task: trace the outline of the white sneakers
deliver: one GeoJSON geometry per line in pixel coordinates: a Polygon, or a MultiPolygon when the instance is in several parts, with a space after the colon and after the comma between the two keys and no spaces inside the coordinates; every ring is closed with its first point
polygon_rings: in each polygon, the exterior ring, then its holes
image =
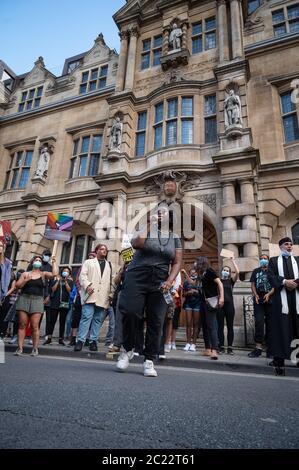
{"type": "Polygon", "coordinates": [[[149,360],[145,360],[143,364],[144,376],[147,377],[157,377],[157,372],[154,367],[153,361],[149,360]]]}
{"type": "Polygon", "coordinates": [[[9,342],[9,344],[13,344],[17,343],[18,337],[19,336],[15,335],[13,337],[9,342]]]}
{"type": "Polygon", "coordinates": [[[37,348],[33,348],[31,354],[30,355],[34,357],[38,356],[38,349],[37,348]]]}
{"type": "MultiPolygon", "coordinates": [[[[130,360],[134,357],[134,351],[128,351],[130,352],[122,351],[120,355],[119,356],[116,367],[119,372],[123,372],[128,368],[130,360]]],[[[143,373],[145,377],[156,377],[157,373],[151,360],[145,360],[143,364],[143,373]]]]}
{"type": "Polygon", "coordinates": [[[194,344],[187,343],[183,349],[184,351],[188,351],[195,352],[196,350],[196,345],[194,344]]]}
{"type": "Polygon", "coordinates": [[[176,349],[176,345],[173,341],[173,343],[171,343],[171,348],[172,350],[176,350],[177,348],[176,349]]]}
{"type": "Polygon", "coordinates": [[[116,366],[118,371],[122,372],[127,369],[129,365],[129,361],[133,358],[134,354],[134,352],[133,351],[125,352],[127,351],[122,351],[119,356],[118,359],[117,364],[116,366]]]}
{"type": "Polygon", "coordinates": [[[23,354],[23,349],[19,348],[15,351],[14,355],[17,356],[22,356],[23,354]]]}
{"type": "Polygon", "coordinates": [[[164,349],[165,353],[170,353],[171,351],[171,343],[167,343],[166,345],[165,343],[164,349]]]}

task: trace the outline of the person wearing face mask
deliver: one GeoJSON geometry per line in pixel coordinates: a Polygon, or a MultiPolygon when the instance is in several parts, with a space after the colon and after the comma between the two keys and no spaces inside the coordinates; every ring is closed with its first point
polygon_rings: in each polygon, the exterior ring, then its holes
{"type": "Polygon", "coordinates": [[[204,355],[209,356],[213,360],[218,360],[218,356],[217,352],[218,348],[218,336],[217,313],[218,309],[223,307],[224,303],[224,290],[222,282],[214,270],[210,267],[208,259],[202,256],[196,259],[195,265],[198,278],[197,283],[202,292],[205,301],[203,310],[204,314],[203,316],[206,332],[207,330],[207,340],[205,340],[205,345],[206,349],[204,355]]]}
{"type": "Polygon", "coordinates": [[[196,284],[197,278],[197,274],[195,269],[190,269],[189,275],[183,285],[183,295],[185,299],[183,304],[183,308],[186,314],[186,344],[183,350],[186,351],[196,351],[196,342],[198,334],[199,327],[200,311],[200,307],[202,302],[200,290],[196,284]]]}
{"type": "Polygon", "coordinates": [[[260,256],[259,267],[253,270],[250,280],[251,284],[251,288],[253,295],[254,307],[255,329],[255,337],[254,337],[256,345],[254,350],[247,355],[252,358],[258,357],[262,355],[263,344],[264,340],[268,341],[268,332],[269,330],[268,325],[271,311],[272,301],[271,297],[274,295],[274,279],[273,274],[269,269],[269,257],[264,254],[260,256]],[[264,333],[266,326],[266,337],[264,333]]]}
{"type": "Polygon", "coordinates": [[[224,319],[226,320],[227,332],[227,353],[231,355],[235,354],[233,353],[234,328],[233,327],[235,312],[233,294],[233,288],[235,284],[239,277],[239,270],[233,258],[231,258],[235,271],[233,275],[229,266],[223,266],[221,273],[221,281],[223,285],[224,289],[224,306],[218,310],[217,315],[218,331],[219,347],[219,351],[221,355],[225,352],[224,343],[224,319]]]}
{"type": "Polygon", "coordinates": [[[5,329],[6,324],[4,320],[7,312],[5,308],[5,300],[11,279],[12,269],[12,264],[10,260],[5,257],[5,253],[6,245],[2,238],[0,241],[0,334],[3,338],[6,332],[5,329]]]}
{"type": "Polygon", "coordinates": [[[44,345],[51,344],[52,340],[52,337],[57,320],[59,315],[59,344],[65,346],[64,337],[66,318],[69,310],[70,294],[73,286],[73,282],[71,278],[71,270],[68,266],[61,269],[61,276],[58,276],[51,281],[50,282],[50,289],[51,293],[50,297],[51,319],[51,324],[48,337],[44,343],[44,345]]]}
{"type": "MultiPolygon", "coordinates": [[[[273,357],[273,361],[269,364],[274,366],[276,375],[285,375],[284,365],[285,359],[290,359],[292,348],[291,344],[293,340],[298,340],[299,336],[299,257],[292,254],[293,246],[292,240],[287,236],[279,241],[280,255],[270,258],[269,267],[275,275],[276,287],[273,299],[273,308],[269,324],[269,340],[268,355],[273,357]]],[[[299,365],[297,356],[297,366],[299,365]]]]}
{"type": "Polygon", "coordinates": [[[25,336],[26,327],[29,321],[32,332],[33,342],[32,356],[38,356],[39,334],[40,336],[39,326],[40,320],[44,310],[44,283],[49,280],[58,275],[58,270],[55,258],[52,256],[52,272],[41,272],[42,260],[41,256],[36,256],[31,260],[32,271],[28,271],[22,274],[20,278],[16,283],[16,288],[21,289],[21,293],[16,303],[16,307],[19,317],[18,344],[18,348],[14,354],[20,357],[23,353],[23,347],[25,336]]]}

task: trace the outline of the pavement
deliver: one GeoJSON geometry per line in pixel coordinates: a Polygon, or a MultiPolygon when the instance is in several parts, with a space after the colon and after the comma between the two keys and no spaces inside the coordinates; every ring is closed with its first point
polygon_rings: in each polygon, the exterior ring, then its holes
{"type": "MultiPolygon", "coordinates": [[[[160,366],[166,367],[170,366],[186,368],[191,368],[211,370],[233,372],[241,372],[251,374],[255,374],[274,375],[274,368],[268,365],[271,359],[267,358],[264,352],[262,356],[258,358],[248,358],[249,349],[234,348],[234,356],[226,354],[219,355],[219,359],[216,361],[208,357],[203,356],[203,347],[200,345],[196,352],[183,351],[183,343],[174,350],[166,354],[166,359],[157,361],[160,366]]],[[[43,356],[52,356],[70,358],[76,358],[106,361],[117,361],[118,354],[108,354],[108,347],[102,343],[98,343],[99,352],[90,352],[88,347],[84,347],[81,352],[74,352],[73,347],[63,346],[59,345],[57,340],[54,337],[51,345],[40,345],[39,350],[39,354],[43,356]]],[[[286,376],[293,377],[299,377],[299,368],[290,361],[286,361],[286,376]]],[[[12,354],[18,346],[9,344],[9,339],[5,339],[5,353],[12,354]]],[[[24,354],[32,352],[32,346],[25,342],[24,349],[24,354]]],[[[134,356],[134,363],[139,363],[143,362],[143,357],[138,357],[134,356]]]]}

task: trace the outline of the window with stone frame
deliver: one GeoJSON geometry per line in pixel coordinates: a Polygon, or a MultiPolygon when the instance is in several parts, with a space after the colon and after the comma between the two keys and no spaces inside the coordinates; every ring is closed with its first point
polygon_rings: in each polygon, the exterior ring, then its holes
{"type": "Polygon", "coordinates": [[[205,139],[205,143],[212,143],[217,142],[217,112],[216,95],[209,95],[204,97],[204,119],[205,139]]]}
{"type": "Polygon", "coordinates": [[[193,128],[194,114],[193,96],[183,96],[168,99],[155,105],[154,116],[154,149],[157,150],[165,146],[181,144],[193,144],[193,136],[194,132],[193,128]]]}
{"type": "Polygon", "coordinates": [[[158,66],[160,65],[160,58],[162,54],[162,43],[163,39],[162,35],[158,35],[151,38],[149,38],[142,41],[141,64],[140,67],[142,71],[151,67],[158,66]]]}
{"type": "Polygon", "coordinates": [[[216,48],[216,18],[217,17],[213,16],[197,22],[192,24],[192,34],[191,38],[192,46],[192,54],[196,54],[211,49],[216,48]]]}
{"type": "Polygon", "coordinates": [[[80,88],[80,94],[83,94],[95,91],[99,89],[105,88],[107,83],[108,69],[108,65],[102,65],[104,66],[92,68],[91,70],[82,72],[80,88]]]}
{"type": "Polygon", "coordinates": [[[145,155],[145,147],[146,135],[147,115],[147,111],[143,111],[138,113],[137,128],[136,135],[135,156],[137,157],[141,157],[145,155]]]}
{"type": "Polygon", "coordinates": [[[249,15],[255,11],[262,3],[262,0],[248,0],[248,5],[247,10],[249,15]]]}
{"type": "Polygon", "coordinates": [[[27,111],[38,108],[40,106],[43,89],[43,85],[39,87],[33,88],[22,92],[21,100],[18,107],[18,112],[22,112],[27,111]]]}
{"type": "Polygon", "coordinates": [[[92,177],[98,174],[99,165],[100,161],[102,144],[102,134],[96,133],[93,134],[85,135],[74,139],[73,150],[73,154],[71,158],[70,168],[69,175],[69,179],[80,177],[84,177],[88,176],[92,177]]]}
{"type": "Polygon", "coordinates": [[[288,6],[285,6],[278,9],[272,11],[272,20],[273,26],[274,36],[279,36],[290,33],[299,32],[299,3],[295,3],[288,6]]]}
{"type": "Polygon", "coordinates": [[[69,242],[64,242],[63,244],[60,261],[60,267],[70,267],[72,270],[72,275],[75,280],[76,274],[84,261],[87,259],[88,255],[92,250],[92,244],[95,239],[92,236],[84,234],[79,234],[72,237],[69,242]]]}
{"type": "Polygon", "coordinates": [[[33,149],[26,149],[22,150],[19,150],[11,154],[10,159],[10,164],[6,174],[4,186],[3,190],[14,189],[25,189],[28,182],[30,173],[30,169],[32,162],[33,153],[33,149]]]}
{"type": "Polygon", "coordinates": [[[298,116],[297,112],[296,105],[292,100],[292,91],[288,91],[280,94],[281,112],[284,131],[285,142],[288,143],[299,140],[298,116]]]}
{"type": "Polygon", "coordinates": [[[68,65],[67,69],[67,73],[71,73],[76,68],[80,65],[81,65],[82,61],[81,60],[77,60],[75,61],[69,62],[68,65]]]}

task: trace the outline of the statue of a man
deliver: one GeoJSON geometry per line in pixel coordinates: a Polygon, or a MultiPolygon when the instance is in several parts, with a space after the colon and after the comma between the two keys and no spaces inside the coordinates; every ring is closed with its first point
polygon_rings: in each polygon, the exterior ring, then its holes
{"type": "Polygon", "coordinates": [[[120,151],[121,147],[122,139],[122,129],[123,125],[121,121],[120,122],[120,117],[117,117],[116,120],[111,129],[109,143],[109,147],[108,145],[109,150],[113,150],[120,151]]]}
{"type": "Polygon", "coordinates": [[[225,115],[225,121],[226,127],[236,125],[242,125],[241,102],[240,98],[237,94],[236,95],[234,90],[233,89],[229,91],[229,96],[225,99],[224,103],[225,115]]]}
{"type": "Polygon", "coordinates": [[[47,177],[47,172],[49,164],[50,159],[50,155],[49,151],[48,146],[44,146],[41,150],[39,159],[37,167],[35,174],[36,177],[47,177]]]}
{"type": "Polygon", "coordinates": [[[177,191],[177,185],[175,181],[170,179],[164,182],[163,190],[164,194],[167,198],[171,198],[175,196],[177,191]]]}
{"type": "Polygon", "coordinates": [[[183,32],[182,34],[182,29],[178,27],[176,23],[174,23],[172,27],[172,30],[169,37],[169,44],[171,44],[173,49],[173,50],[180,49],[181,49],[181,39],[183,32]]]}

